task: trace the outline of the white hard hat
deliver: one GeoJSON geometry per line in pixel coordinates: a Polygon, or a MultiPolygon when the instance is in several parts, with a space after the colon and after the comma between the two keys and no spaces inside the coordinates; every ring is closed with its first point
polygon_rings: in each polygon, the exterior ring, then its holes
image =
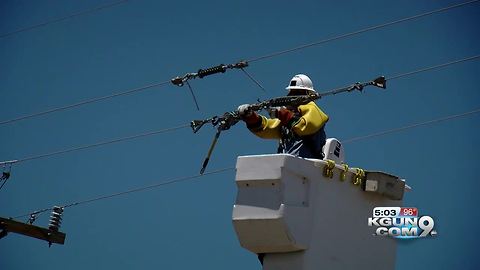
{"type": "Polygon", "coordinates": [[[286,87],[287,90],[298,89],[302,90],[306,90],[307,93],[316,93],[315,89],[313,88],[313,84],[310,78],[307,76],[303,74],[297,74],[292,78],[288,87],[286,87]]]}

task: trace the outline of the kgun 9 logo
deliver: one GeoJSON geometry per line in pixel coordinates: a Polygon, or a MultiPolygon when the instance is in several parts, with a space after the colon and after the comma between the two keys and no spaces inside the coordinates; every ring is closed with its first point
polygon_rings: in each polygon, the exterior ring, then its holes
{"type": "Polygon", "coordinates": [[[373,217],[368,218],[368,226],[372,227],[376,226],[377,228],[374,235],[381,236],[387,236],[404,239],[425,237],[429,235],[433,236],[438,233],[433,229],[435,224],[433,218],[429,216],[424,216],[418,217],[418,212],[417,208],[411,207],[375,207],[373,211],[373,217]]]}

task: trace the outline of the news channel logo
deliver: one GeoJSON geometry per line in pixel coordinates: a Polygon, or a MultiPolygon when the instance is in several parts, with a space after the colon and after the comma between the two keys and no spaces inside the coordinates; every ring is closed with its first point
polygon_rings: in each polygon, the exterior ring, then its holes
{"type": "Polygon", "coordinates": [[[423,238],[429,236],[434,236],[438,234],[434,228],[435,222],[431,216],[418,216],[418,209],[414,207],[375,207],[373,210],[373,216],[368,218],[368,226],[376,228],[374,235],[377,236],[387,236],[400,239],[404,239],[423,238]]]}

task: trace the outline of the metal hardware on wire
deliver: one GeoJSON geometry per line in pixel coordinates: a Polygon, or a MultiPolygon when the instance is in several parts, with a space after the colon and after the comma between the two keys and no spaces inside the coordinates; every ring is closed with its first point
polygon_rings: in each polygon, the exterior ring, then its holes
{"type": "Polygon", "coordinates": [[[212,67],[204,69],[199,69],[198,72],[194,73],[187,73],[183,76],[182,77],[178,76],[172,79],[171,80],[172,84],[179,86],[183,86],[188,80],[197,78],[201,78],[218,73],[222,73],[226,72],[227,69],[241,69],[248,66],[248,62],[246,61],[240,61],[234,64],[227,64],[229,65],[222,64],[212,67]]]}
{"type": "Polygon", "coordinates": [[[11,163],[5,163],[1,166],[3,166],[2,175],[0,177],[0,182],[2,182],[0,186],[0,191],[6,183],[9,178],[10,178],[11,174],[11,163]],[[8,166],[8,169],[5,168],[8,166]]]}
{"type": "Polygon", "coordinates": [[[36,212],[32,212],[34,213],[31,213],[28,220],[28,224],[33,225],[34,221],[35,222],[37,218],[36,212]]]}
{"type": "MultiPolygon", "coordinates": [[[[207,76],[219,73],[225,73],[227,69],[241,69],[245,72],[243,68],[248,66],[248,62],[244,61],[240,61],[234,64],[227,64],[229,65],[222,64],[212,67],[204,69],[200,69],[195,73],[186,73],[183,77],[178,76],[172,79],[171,78],[171,83],[177,86],[182,86],[186,84],[189,89],[196,106],[197,110],[200,110],[196,97],[191,86],[188,81],[192,79],[198,78],[202,78],[207,76]]],[[[258,85],[258,82],[254,80],[251,76],[247,75],[258,85]]]]}
{"type": "Polygon", "coordinates": [[[2,176],[0,176],[0,180],[6,180],[4,181],[8,180],[11,174],[11,172],[9,171],[3,171],[2,174],[2,176]]]}
{"type": "Polygon", "coordinates": [[[12,165],[13,164],[19,161],[17,160],[10,160],[8,161],[2,161],[0,162],[0,166],[12,165]]]}

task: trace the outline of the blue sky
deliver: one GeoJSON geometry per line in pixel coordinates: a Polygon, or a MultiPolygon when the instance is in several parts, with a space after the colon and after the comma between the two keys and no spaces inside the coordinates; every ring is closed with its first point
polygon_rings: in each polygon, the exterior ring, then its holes
{"type": "MultiPolygon", "coordinates": [[[[125,4],[0,39],[0,121],[6,119],[166,80],[179,75],[222,63],[231,63],[454,4],[458,1],[190,1],[131,0],[125,4]]],[[[171,85],[84,106],[70,110],[0,126],[0,160],[9,160],[179,125],[234,109],[240,104],[286,94],[284,88],[294,74],[305,73],[311,77],[317,90],[323,91],[384,75],[389,76],[478,54],[480,37],[479,22],[480,4],[476,3],[462,8],[315,47],[252,63],[248,69],[268,90],[265,95],[239,70],[192,81],[202,111],[197,112],[187,89],[171,85]]],[[[256,256],[239,247],[231,222],[231,212],[236,193],[234,172],[230,171],[152,190],[66,209],[62,229],[67,235],[66,245],[48,248],[45,242],[11,234],[0,241],[0,269],[82,269],[93,268],[130,269],[134,268],[181,269],[260,269],[256,256]]],[[[476,269],[480,265],[473,236],[469,233],[479,218],[477,191],[480,187],[476,170],[479,159],[479,115],[346,144],[347,163],[352,166],[389,172],[405,178],[415,191],[406,195],[404,204],[434,217],[438,233],[437,238],[399,241],[397,268],[476,269]]],[[[214,133],[213,129],[206,127],[195,135],[188,129],[23,163],[13,166],[11,179],[0,192],[0,216],[14,216],[38,209],[80,200],[159,182],[170,178],[197,174],[214,133]]],[[[326,129],[328,136],[345,139],[480,108],[480,94],[478,90],[479,61],[472,61],[390,82],[387,91],[368,90],[364,92],[327,97],[317,103],[331,117],[326,129]]],[[[95,0],[18,1],[0,2],[0,34],[110,2],[95,0]]],[[[277,143],[256,138],[240,123],[222,135],[210,162],[209,169],[232,167],[238,155],[273,153],[277,143]]],[[[49,218],[44,214],[35,224],[46,226],[49,218]]]]}

